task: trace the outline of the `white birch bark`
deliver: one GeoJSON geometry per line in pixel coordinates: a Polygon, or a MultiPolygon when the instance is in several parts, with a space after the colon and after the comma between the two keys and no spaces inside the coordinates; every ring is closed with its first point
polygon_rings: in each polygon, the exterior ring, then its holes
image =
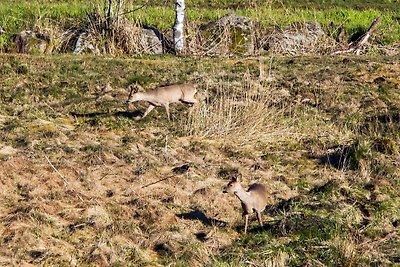
{"type": "Polygon", "coordinates": [[[117,18],[117,27],[119,30],[120,15],[121,10],[123,2],[123,0],[118,0],[117,5],[117,10],[116,14],[117,18]]]}
{"type": "Polygon", "coordinates": [[[175,23],[173,28],[174,32],[173,35],[175,52],[178,53],[182,52],[182,51],[184,47],[184,26],[185,6],[185,1],[183,0],[176,0],[175,5],[176,16],[175,17],[175,23]]]}

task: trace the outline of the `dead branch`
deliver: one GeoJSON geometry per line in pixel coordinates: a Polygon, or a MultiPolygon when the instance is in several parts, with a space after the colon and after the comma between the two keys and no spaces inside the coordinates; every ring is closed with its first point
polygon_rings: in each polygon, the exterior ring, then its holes
{"type": "Polygon", "coordinates": [[[69,184],[68,182],[65,178],[55,167],[51,162],[47,156],[45,156],[45,157],[49,164],[52,168],[60,177],[63,181],[64,183],[64,185],[68,185],[69,184]]]}
{"type": "Polygon", "coordinates": [[[162,181],[166,180],[175,176],[176,175],[172,175],[165,177],[156,181],[145,185],[140,188],[145,188],[152,185],[156,184],[162,181]]]}
{"type": "Polygon", "coordinates": [[[190,165],[188,164],[183,164],[183,165],[176,167],[175,166],[172,170],[173,174],[169,176],[163,178],[151,183],[147,184],[143,186],[141,187],[144,188],[145,188],[152,185],[156,184],[160,182],[168,179],[180,174],[184,174],[188,172],[190,167],[190,165]]]}
{"type": "MultiPolygon", "coordinates": [[[[63,181],[65,186],[67,187],[69,184],[69,183],[66,179],[58,170],[51,162],[47,156],[45,156],[46,159],[49,164],[52,168],[60,177],[63,181]]],[[[77,197],[82,201],[84,201],[82,197],[88,198],[88,197],[79,192],[72,188],[66,191],[72,191],[70,192],[76,193],[77,197]]]]}
{"type": "Polygon", "coordinates": [[[369,28],[366,33],[359,37],[355,42],[351,42],[348,49],[344,50],[337,51],[332,53],[331,55],[343,54],[348,53],[352,53],[358,55],[361,53],[361,49],[367,44],[368,40],[372,34],[376,29],[381,22],[381,18],[379,17],[374,20],[369,28]]]}
{"type": "Polygon", "coordinates": [[[149,4],[147,1],[146,3],[137,8],[124,12],[120,14],[121,16],[129,14],[135,12],[148,6],[149,4]]]}

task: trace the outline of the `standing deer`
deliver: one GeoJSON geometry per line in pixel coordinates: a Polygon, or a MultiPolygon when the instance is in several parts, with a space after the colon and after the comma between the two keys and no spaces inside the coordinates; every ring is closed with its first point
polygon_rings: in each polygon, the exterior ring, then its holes
{"type": "Polygon", "coordinates": [[[176,84],[157,88],[153,90],[146,92],[138,92],[138,85],[130,85],[129,87],[131,90],[127,102],[128,104],[132,102],[141,101],[146,101],[150,104],[143,116],[140,118],[142,119],[148,115],[156,106],[164,106],[169,120],[170,120],[169,104],[179,102],[194,105],[198,102],[194,97],[197,91],[195,84],[176,84]]]}
{"type": "Polygon", "coordinates": [[[242,207],[243,211],[243,215],[245,222],[245,228],[244,233],[247,234],[248,220],[248,216],[252,213],[256,213],[258,221],[261,227],[263,226],[261,215],[265,208],[267,204],[266,189],[264,185],[257,183],[250,185],[247,191],[244,190],[240,183],[239,178],[233,176],[232,179],[224,189],[223,192],[226,193],[233,193],[238,197],[241,202],[242,207]]]}

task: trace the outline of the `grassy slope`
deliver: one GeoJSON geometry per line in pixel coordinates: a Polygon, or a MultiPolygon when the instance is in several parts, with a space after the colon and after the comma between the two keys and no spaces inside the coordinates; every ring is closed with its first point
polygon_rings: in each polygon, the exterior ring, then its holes
{"type": "Polygon", "coordinates": [[[1,55],[0,60],[0,246],[0,264],[92,265],[109,263],[115,265],[163,265],[173,262],[178,265],[219,265],[223,266],[288,264],[297,265],[322,263],[327,265],[360,264],[398,264],[400,188],[398,161],[399,153],[400,75],[399,58],[340,57],[266,58],[261,61],[254,59],[205,59],[166,57],[152,57],[137,59],[122,59],[94,57],[1,55]],[[158,85],[197,80],[203,100],[200,108],[188,122],[186,107],[173,106],[173,122],[168,122],[164,111],[160,108],[140,123],[131,118],[145,106],[137,105],[128,112],[121,101],[127,97],[126,85],[137,80],[147,89],[158,85]],[[243,236],[239,202],[232,196],[225,196],[220,192],[229,174],[237,171],[243,175],[245,185],[253,181],[261,181],[267,185],[271,204],[265,213],[266,227],[262,232],[252,220],[250,235],[243,236]],[[215,99],[239,95],[235,104],[221,108],[227,110],[244,101],[243,93],[256,96],[266,93],[271,98],[257,107],[265,109],[265,119],[258,128],[260,113],[237,113],[238,121],[215,110],[230,129],[202,120],[215,99]],[[171,175],[171,169],[185,163],[190,163],[189,172],[145,188],[141,186],[171,175]],[[101,89],[108,82],[114,89],[108,93],[101,89]],[[194,135],[188,135],[190,126],[197,129],[194,135]],[[250,132],[258,138],[245,136],[250,132]]]}

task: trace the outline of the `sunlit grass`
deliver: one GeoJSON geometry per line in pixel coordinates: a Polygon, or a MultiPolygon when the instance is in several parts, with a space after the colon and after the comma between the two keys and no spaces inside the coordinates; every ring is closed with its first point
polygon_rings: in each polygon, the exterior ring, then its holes
{"type": "MultiPolygon", "coordinates": [[[[328,5],[316,0],[313,5],[307,7],[288,1],[269,1],[252,5],[244,3],[235,5],[235,1],[231,3],[223,2],[206,6],[202,0],[187,1],[187,20],[194,23],[205,24],[229,13],[235,12],[241,15],[250,17],[260,22],[265,26],[283,26],[296,21],[319,21],[327,31],[332,21],[336,26],[344,25],[348,38],[366,30],[374,19],[379,16],[383,19],[376,35],[376,41],[385,44],[392,43],[400,40],[400,24],[396,10],[396,3],[386,3],[385,9],[383,1],[380,5],[367,4],[362,8],[350,3],[345,5],[339,1],[331,1],[328,5]]],[[[60,25],[60,28],[68,28],[76,24],[77,20],[85,19],[86,14],[98,5],[94,2],[88,2],[77,0],[71,2],[25,1],[15,2],[6,0],[0,5],[0,24],[8,32],[0,37],[0,47],[4,47],[14,33],[27,29],[34,29],[39,26],[42,28],[51,27],[55,24],[60,25]]],[[[155,26],[162,30],[171,29],[174,19],[174,6],[172,2],[156,5],[157,1],[152,1],[143,7],[140,1],[127,4],[126,10],[137,10],[126,15],[130,20],[139,22],[145,25],[155,26]]]]}

